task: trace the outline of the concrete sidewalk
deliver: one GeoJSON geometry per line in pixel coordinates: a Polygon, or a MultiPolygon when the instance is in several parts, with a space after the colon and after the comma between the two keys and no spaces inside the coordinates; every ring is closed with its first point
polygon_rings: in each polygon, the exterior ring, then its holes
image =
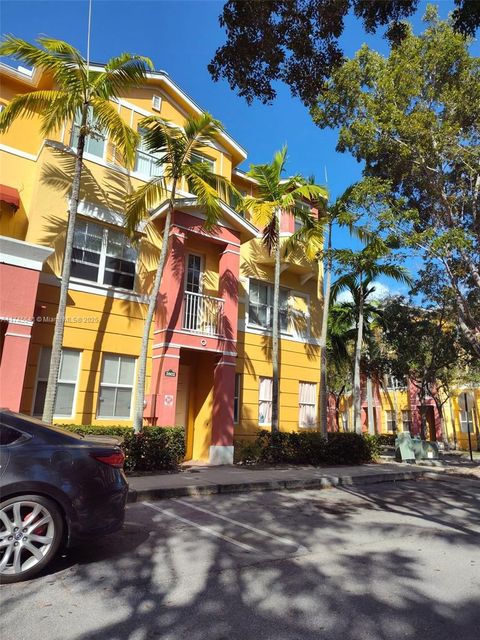
{"type": "Polygon", "coordinates": [[[225,466],[215,467],[195,467],[187,468],[177,473],[164,473],[156,475],[129,477],[129,502],[185,496],[276,490],[327,488],[339,486],[368,484],[409,480],[432,474],[431,468],[394,463],[382,463],[353,466],[314,467],[308,466],[262,468],[258,467],[225,466]]]}

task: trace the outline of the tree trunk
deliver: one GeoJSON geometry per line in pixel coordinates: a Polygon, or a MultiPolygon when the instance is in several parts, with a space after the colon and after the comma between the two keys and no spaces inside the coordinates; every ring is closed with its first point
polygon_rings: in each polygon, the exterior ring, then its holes
{"type": "Polygon", "coordinates": [[[169,207],[166,216],[160,255],[152,290],[150,294],[149,303],[143,331],[141,347],[138,366],[133,426],[135,433],[140,433],[143,426],[143,420],[145,396],[145,387],[146,369],[148,357],[148,347],[151,328],[156,308],[158,296],[163,274],[169,243],[169,236],[172,216],[174,208],[175,188],[175,183],[173,183],[169,207]]]}
{"type": "Polygon", "coordinates": [[[357,336],[355,352],[354,369],[354,426],[355,430],[358,434],[362,434],[361,415],[361,388],[360,369],[363,337],[364,307],[364,299],[362,277],[360,273],[359,284],[359,306],[358,319],[357,336]]]}
{"type": "Polygon", "coordinates": [[[320,342],[320,399],[321,433],[326,436],[328,432],[328,404],[327,381],[327,344],[328,322],[330,298],[331,280],[331,253],[330,255],[331,244],[332,222],[329,222],[328,229],[328,242],[327,247],[329,252],[326,263],[327,267],[324,271],[325,283],[323,301],[323,309],[322,324],[320,342]]]}
{"type": "Polygon", "coordinates": [[[274,285],[273,311],[272,328],[272,417],[271,432],[279,432],[279,304],[280,286],[281,250],[279,229],[280,227],[280,212],[276,212],[277,240],[275,248],[274,285]]]}
{"type": "Polygon", "coordinates": [[[370,376],[368,376],[366,381],[367,387],[367,402],[368,424],[368,430],[369,434],[374,435],[375,433],[375,420],[374,413],[373,398],[372,381],[370,376]]]}
{"type": "Polygon", "coordinates": [[[50,365],[42,419],[46,423],[51,424],[53,420],[58,384],[58,379],[64,333],[66,308],[67,304],[74,236],[76,219],[78,208],[86,133],[89,106],[87,102],[83,108],[76,153],[73,181],[67,221],[67,226],[61,280],[59,303],[55,324],[51,353],[50,365]]]}
{"type": "Polygon", "coordinates": [[[420,408],[420,415],[421,419],[420,430],[420,436],[421,440],[425,440],[426,438],[426,417],[427,407],[425,404],[425,398],[422,398],[420,408]]]}

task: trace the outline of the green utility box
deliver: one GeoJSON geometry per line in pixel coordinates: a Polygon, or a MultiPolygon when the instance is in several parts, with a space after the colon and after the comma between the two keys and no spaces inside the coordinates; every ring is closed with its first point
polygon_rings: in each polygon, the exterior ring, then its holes
{"type": "Polygon", "coordinates": [[[439,457],[438,446],[436,442],[433,442],[422,440],[417,436],[412,438],[409,432],[399,432],[395,441],[395,445],[396,449],[395,454],[395,458],[399,461],[403,461],[413,463],[419,460],[437,460],[439,457]]]}

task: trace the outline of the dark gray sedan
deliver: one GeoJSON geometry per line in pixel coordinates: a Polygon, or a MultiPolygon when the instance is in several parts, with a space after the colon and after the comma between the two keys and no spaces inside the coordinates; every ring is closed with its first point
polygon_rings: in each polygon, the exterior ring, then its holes
{"type": "Polygon", "coordinates": [[[123,471],[124,455],[117,443],[107,438],[86,438],[45,424],[33,418],[1,409],[0,414],[0,582],[7,583],[29,578],[46,566],[55,555],[61,545],[69,546],[85,540],[91,540],[119,529],[123,524],[128,487],[123,471]]]}

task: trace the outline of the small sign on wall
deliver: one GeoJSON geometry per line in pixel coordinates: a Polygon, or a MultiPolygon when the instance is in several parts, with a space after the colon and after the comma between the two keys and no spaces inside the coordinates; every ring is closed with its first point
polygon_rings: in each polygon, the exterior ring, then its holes
{"type": "Polygon", "coordinates": [[[164,405],[167,406],[172,406],[174,398],[173,395],[165,395],[164,400],[164,405]]]}
{"type": "Polygon", "coordinates": [[[173,369],[169,369],[165,371],[165,376],[168,377],[172,377],[172,378],[176,377],[176,373],[173,369]]]}

